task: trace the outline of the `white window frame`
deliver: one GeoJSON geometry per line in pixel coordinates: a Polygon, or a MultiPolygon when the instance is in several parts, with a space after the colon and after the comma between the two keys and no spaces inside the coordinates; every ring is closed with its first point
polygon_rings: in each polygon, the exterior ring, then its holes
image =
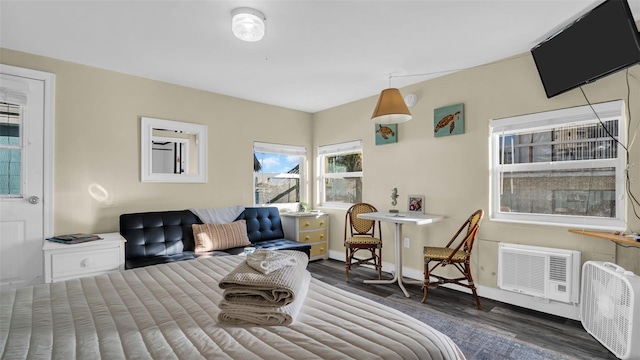
{"type": "MultiPolygon", "coordinates": [[[[307,178],[306,174],[308,173],[307,164],[307,152],[306,147],[301,146],[278,144],[255,141],[253,147],[253,155],[257,152],[261,152],[286,155],[295,155],[301,157],[299,169],[300,202],[308,202],[307,191],[307,178]]],[[[256,188],[256,179],[255,173],[252,173],[253,178],[252,201],[255,206],[274,206],[280,209],[292,209],[297,208],[298,202],[292,203],[280,203],[260,204],[256,204],[255,194],[256,188]]]]}
{"type": "Polygon", "coordinates": [[[340,209],[348,209],[353,203],[335,202],[325,202],[325,179],[331,178],[358,177],[363,178],[363,171],[355,172],[334,173],[326,174],[324,170],[325,157],[357,152],[363,153],[362,140],[357,140],[348,142],[336,144],[320,146],[317,149],[318,158],[317,156],[318,184],[318,201],[322,207],[340,209]]]}
{"type": "Polygon", "coordinates": [[[626,151],[621,144],[626,144],[627,128],[627,122],[624,102],[620,100],[610,102],[519,116],[494,120],[490,120],[490,219],[496,221],[524,223],[613,230],[626,230],[626,208],[625,181],[626,151]],[[502,212],[500,208],[501,184],[502,174],[512,171],[538,171],[561,170],[588,168],[605,168],[603,167],[615,168],[615,191],[616,201],[615,218],[603,218],[592,216],[574,216],[551,214],[530,214],[510,212],[502,212]],[[598,116],[602,122],[618,119],[617,159],[601,159],[572,161],[514,164],[500,164],[500,136],[512,132],[529,130],[534,131],[560,126],[575,125],[598,121],[598,116]]]}
{"type": "Polygon", "coordinates": [[[4,103],[9,113],[9,107],[16,107],[18,112],[18,118],[10,118],[8,114],[4,116],[7,125],[18,125],[18,144],[6,144],[0,145],[0,149],[10,150],[16,150],[20,151],[20,155],[19,192],[12,194],[9,186],[11,182],[10,177],[12,175],[17,175],[9,170],[7,182],[7,193],[0,193],[0,199],[21,199],[24,197],[27,183],[26,178],[26,171],[25,140],[24,117],[26,109],[26,94],[18,93],[5,88],[2,88],[8,95],[11,99],[7,101],[0,99],[0,102],[4,103]],[[10,101],[12,100],[19,100],[17,101],[10,101]]]}

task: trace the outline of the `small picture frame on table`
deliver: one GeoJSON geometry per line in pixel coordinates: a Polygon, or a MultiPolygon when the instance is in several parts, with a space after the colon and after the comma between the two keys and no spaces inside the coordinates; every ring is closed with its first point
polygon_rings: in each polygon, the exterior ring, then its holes
{"type": "Polygon", "coordinates": [[[425,197],[422,195],[409,195],[408,197],[407,210],[409,212],[420,213],[424,213],[424,203],[425,197]]]}

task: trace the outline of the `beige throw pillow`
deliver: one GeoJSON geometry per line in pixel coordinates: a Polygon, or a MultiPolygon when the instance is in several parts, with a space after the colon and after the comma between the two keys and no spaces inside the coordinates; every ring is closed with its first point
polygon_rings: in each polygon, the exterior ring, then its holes
{"type": "Polygon", "coordinates": [[[251,244],[248,238],[245,220],[239,220],[234,222],[225,224],[193,224],[192,227],[194,236],[196,252],[205,252],[217,250],[223,250],[236,247],[246,246],[251,244]]]}

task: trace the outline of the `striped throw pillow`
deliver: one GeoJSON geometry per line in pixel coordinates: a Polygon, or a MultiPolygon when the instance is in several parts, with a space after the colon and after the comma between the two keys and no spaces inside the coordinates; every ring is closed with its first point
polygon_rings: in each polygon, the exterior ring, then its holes
{"type": "Polygon", "coordinates": [[[217,250],[223,250],[236,247],[246,246],[251,244],[248,237],[245,220],[239,220],[234,222],[225,224],[193,224],[192,227],[194,235],[195,247],[195,252],[205,252],[217,250]]]}

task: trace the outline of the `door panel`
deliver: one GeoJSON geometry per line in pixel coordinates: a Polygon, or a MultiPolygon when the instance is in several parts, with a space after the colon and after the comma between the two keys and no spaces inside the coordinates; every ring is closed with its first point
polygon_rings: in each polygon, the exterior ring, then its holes
{"type": "Polygon", "coordinates": [[[43,260],[42,249],[44,233],[44,210],[43,206],[44,186],[44,150],[45,86],[44,81],[8,74],[4,72],[0,74],[0,288],[5,289],[43,283],[43,260]]]}

